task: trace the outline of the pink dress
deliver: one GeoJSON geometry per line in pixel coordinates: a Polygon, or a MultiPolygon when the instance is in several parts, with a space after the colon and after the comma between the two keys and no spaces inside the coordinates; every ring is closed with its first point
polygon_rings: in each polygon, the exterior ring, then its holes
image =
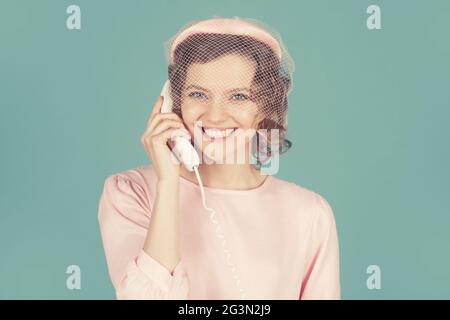
{"type": "MultiPolygon", "coordinates": [[[[231,190],[212,188],[205,188],[207,206],[215,210],[229,249],[247,299],[340,299],[339,247],[335,221],[332,209],[327,201],[319,194],[293,183],[269,175],[264,183],[256,188],[248,190],[231,190]]],[[[147,165],[111,175],[105,180],[103,192],[100,199],[98,217],[109,272],[118,299],[240,299],[239,291],[208,213],[202,205],[200,186],[180,176],[180,261],[172,272],[142,250],[144,244],[154,201],[157,177],[152,165],[147,165]]]]}

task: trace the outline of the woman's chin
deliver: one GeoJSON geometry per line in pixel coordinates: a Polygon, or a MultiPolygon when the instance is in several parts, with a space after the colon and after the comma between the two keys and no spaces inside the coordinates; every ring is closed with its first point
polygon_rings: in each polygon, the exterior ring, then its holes
{"type": "Polygon", "coordinates": [[[199,150],[201,151],[202,159],[202,163],[213,164],[226,164],[237,165],[246,163],[246,158],[245,153],[239,152],[234,148],[230,150],[224,148],[216,143],[211,143],[205,142],[199,150]]]}
{"type": "Polygon", "coordinates": [[[245,164],[245,155],[248,151],[249,145],[245,143],[245,138],[238,138],[236,132],[233,132],[229,137],[214,139],[202,133],[201,137],[195,136],[194,142],[195,141],[197,150],[201,151],[203,162],[221,164],[245,164]],[[244,159],[240,158],[244,157],[244,159]]]}

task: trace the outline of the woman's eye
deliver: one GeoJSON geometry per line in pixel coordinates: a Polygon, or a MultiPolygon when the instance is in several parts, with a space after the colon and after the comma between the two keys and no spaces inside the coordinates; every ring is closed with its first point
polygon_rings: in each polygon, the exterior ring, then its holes
{"type": "Polygon", "coordinates": [[[187,95],[194,98],[203,98],[206,96],[201,92],[199,92],[195,91],[197,92],[192,92],[187,95]]]}
{"type": "Polygon", "coordinates": [[[238,93],[239,94],[234,94],[232,97],[233,100],[244,101],[248,99],[248,96],[244,94],[238,93]]]}

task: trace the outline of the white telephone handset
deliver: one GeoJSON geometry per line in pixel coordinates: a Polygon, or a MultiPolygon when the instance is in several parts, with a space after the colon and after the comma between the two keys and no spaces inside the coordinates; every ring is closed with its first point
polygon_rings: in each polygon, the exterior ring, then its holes
{"type": "MultiPolygon", "coordinates": [[[[173,137],[174,144],[174,148],[173,146],[172,151],[179,161],[183,164],[186,169],[190,171],[194,171],[194,167],[199,166],[200,162],[198,154],[188,138],[182,137],[173,137]]],[[[172,112],[172,100],[170,94],[170,84],[168,79],[164,85],[161,92],[161,96],[163,96],[163,104],[161,108],[161,113],[167,113],[172,112]]]]}

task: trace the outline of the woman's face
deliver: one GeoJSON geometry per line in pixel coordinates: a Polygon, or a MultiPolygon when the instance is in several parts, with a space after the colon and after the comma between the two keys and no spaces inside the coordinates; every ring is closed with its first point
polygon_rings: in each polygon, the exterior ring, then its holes
{"type": "Polygon", "coordinates": [[[183,121],[194,138],[196,144],[203,154],[203,162],[212,163],[226,163],[239,164],[248,163],[248,155],[250,143],[258,124],[262,119],[258,112],[258,106],[251,98],[250,90],[255,71],[256,63],[242,56],[235,54],[230,54],[204,64],[196,63],[189,66],[182,94],[181,110],[183,121]]]}

